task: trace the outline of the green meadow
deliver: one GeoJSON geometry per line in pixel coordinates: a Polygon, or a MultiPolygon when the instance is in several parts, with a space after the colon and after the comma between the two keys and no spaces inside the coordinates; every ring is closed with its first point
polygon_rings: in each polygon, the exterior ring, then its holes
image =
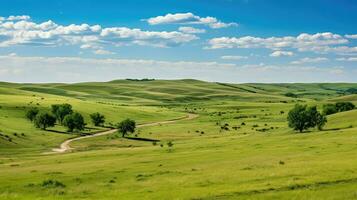
{"type": "Polygon", "coordinates": [[[70,84],[55,83],[51,84],[28,84],[0,83],[0,199],[8,200],[38,199],[208,199],[357,199],[357,110],[341,112],[327,116],[327,122],[322,131],[312,128],[300,134],[288,127],[287,114],[297,103],[310,105],[322,110],[324,104],[348,101],[357,105],[357,95],[347,92],[352,88],[357,88],[357,84],[342,83],[306,84],[230,84],[208,82],[186,79],[188,80],[118,80],[107,82],[94,82],[70,84]],[[50,105],[69,102],[74,109],[83,115],[87,124],[86,129],[80,133],[67,133],[66,128],[58,125],[45,131],[37,128],[25,118],[26,111],[33,106],[50,112],[50,105]],[[133,119],[139,124],[177,120],[171,123],[165,123],[137,128],[135,132],[125,139],[117,133],[73,141],[70,145],[73,149],[64,153],[56,153],[51,151],[67,139],[100,132],[127,118],[133,119]],[[90,121],[89,114],[99,112],[106,116],[106,127],[95,127],[90,121]],[[197,118],[182,120],[189,113],[197,114],[197,118]],[[286,94],[291,92],[295,97],[286,94]]]}

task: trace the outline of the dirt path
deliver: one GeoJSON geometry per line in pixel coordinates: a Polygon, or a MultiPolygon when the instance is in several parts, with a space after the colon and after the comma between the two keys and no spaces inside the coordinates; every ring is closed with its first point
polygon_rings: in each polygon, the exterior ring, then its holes
{"type": "MultiPolygon", "coordinates": [[[[73,149],[73,148],[70,147],[70,143],[74,141],[80,140],[88,138],[100,136],[114,133],[118,130],[117,129],[114,129],[110,130],[101,132],[91,135],[83,136],[70,139],[67,140],[62,143],[61,142],[60,148],[56,148],[52,149],[53,152],[58,153],[63,153],[73,149]]],[[[188,115],[182,118],[171,120],[164,121],[158,122],[149,123],[138,125],[137,128],[152,126],[160,125],[161,124],[165,124],[174,123],[178,121],[186,120],[190,120],[195,118],[199,116],[196,114],[191,114],[189,113],[188,115]]]]}

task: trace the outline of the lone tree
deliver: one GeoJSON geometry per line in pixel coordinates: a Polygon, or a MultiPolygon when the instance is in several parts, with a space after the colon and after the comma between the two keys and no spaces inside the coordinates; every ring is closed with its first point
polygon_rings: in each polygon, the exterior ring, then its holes
{"type": "Polygon", "coordinates": [[[65,117],[63,121],[63,125],[67,127],[68,132],[73,132],[73,130],[75,130],[79,131],[84,130],[84,128],[86,124],[83,117],[80,113],[76,112],[73,113],[65,116],[65,117]]]}
{"type": "Polygon", "coordinates": [[[117,124],[118,132],[122,134],[122,137],[126,137],[125,136],[128,132],[131,133],[135,132],[136,124],[136,122],[135,121],[130,119],[125,119],[127,120],[124,120],[117,124]]]}
{"type": "Polygon", "coordinates": [[[34,120],[34,122],[35,126],[44,130],[49,127],[53,127],[55,125],[56,119],[53,115],[50,114],[45,112],[46,113],[41,113],[37,114],[34,120]]]}
{"type": "Polygon", "coordinates": [[[303,131],[308,129],[309,128],[316,127],[320,130],[322,130],[323,126],[325,125],[327,121],[326,117],[319,112],[316,107],[317,106],[307,107],[306,105],[302,105],[296,104],[294,108],[288,112],[288,119],[289,127],[293,128],[294,130],[298,130],[299,132],[303,132],[303,131]]]}
{"type": "Polygon", "coordinates": [[[39,112],[38,108],[32,107],[34,108],[30,108],[30,110],[28,110],[26,114],[26,118],[30,120],[32,122],[33,122],[36,116],[39,112]]]}
{"type": "Polygon", "coordinates": [[[95,112],[97,113],[92,113],[90,116],[91,119],[93,124],[96,126],[103,126],[105,121],[105,116],[100,114],[101,113],[95,112]]]}
{"type": "Polygon", "coordinates": [[[53,113],[60,124],[63,124],[63,119],[64,121],[65,116],[73,113],[72,106],[70,104],[64,103],[66,104],[55,104],[51,106],[52,110],[52,114],[53,113]]]}

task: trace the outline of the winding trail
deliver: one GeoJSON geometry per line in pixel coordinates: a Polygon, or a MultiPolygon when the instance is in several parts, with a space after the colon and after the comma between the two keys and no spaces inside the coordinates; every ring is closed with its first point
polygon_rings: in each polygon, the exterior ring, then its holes
{"type": "MultiPolygon", "coordinates": [[[[83,136],[70,139],[67,140],[62,143],[61,142],[60,148],[56,148],[52,149],[53,153],[64,153],[68,151],[75,149],[71,147],[70,148],[70,143],[74,141],[80,140],[88,138],[96,137],[109,134],[115,133],[118,130],[116,129],[112,129],[110,130],[109,130],[97,133],[96,134],[83,136]]],[[[164,124],[174,123],[178,121],[186,120],[190,120],[198,117],[200,115],[196,114],[191,114],[190,112],[187,116],[177,119],[169,120],[158,122],[149,123],[138,125],[137,128],[153,126],[164,124]]]]}

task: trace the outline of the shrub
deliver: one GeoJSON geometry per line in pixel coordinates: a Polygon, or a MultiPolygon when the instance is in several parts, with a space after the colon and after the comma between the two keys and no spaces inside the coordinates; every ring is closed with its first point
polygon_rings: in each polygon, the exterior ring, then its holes
{"type": "Polygon", "coordinates": [[[42,187],[53,188],[62,188],[66,187],[65,184],[62,183],[62,182],[55,180],[50,179],[48,180],[43,181],[41,185],[42,187]]]}
{"type": "Polygon", "coordinates": [[[170,142],[167,142],[167,146],[170,148],[174,145],[172,141],[168,141],[170,142]]]}
{"type": "Polygon", "coordinates": [[[353,103],[349,102],[339,102],[335,104],[325,104],[323,107],[323,113],[326,115],[335,114],[335,113],[347,111],[355,109],[355,105],[353,103]]]}
{"type": "Polygon", "coordinates": [[[338,112],[342,112],[352,110],[356,107],[355,106],[353,103],[349,102],[339,102],[337,103],[336,104],[336,110],[337,108],[338,112]]]}
{"type": "Polygon", "coordinates": [[[39,112],[38,108],[30,108],[30,110],[28,110],[26,114],[26,118],[30,120],[32,122],[35,118],[36,116],[39,112]]]}

